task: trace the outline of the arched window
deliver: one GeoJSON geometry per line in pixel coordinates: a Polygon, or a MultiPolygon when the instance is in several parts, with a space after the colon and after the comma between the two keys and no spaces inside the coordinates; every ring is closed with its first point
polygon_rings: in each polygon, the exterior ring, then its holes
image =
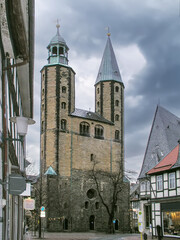
{"type": "Polygon", "coordinates": [[[63,222],[63,230],[68,230],[68,219],[65,218],[63,222]]]}
{"type": "Polygon", "coordinates": [[[119,140],[119,130],[116,130],[115,133],[115,140],[119,140]]]}
{"type": "Polygon", "coordinates": [[[66,125],[67,121],[64,119],[62,119],[61,122],[61,130],[66,130],[66,125]]]}
{"type": "Polygon", "coordinates": [[[80,134],[85,136],[89,136],[90,126],[87,122],[81,122],[80,125],[80,134]]]}
{"type": "Polygon", "coordinates": [[[66,93],[66,87],[64,85],[62,88],[62,93],[66,93]]]}
{"type": "Polygon", "coordinates": [[[119,106],[119,101],[117,99],[115,102],[115,106],[119,106]]]}
{"type": "Polygon", "coordinates": [[[42,121],[41,124],[41,131],[43,134],[44,130],[44,121],[42,121]]]}
{"type": "Polygon", "coordinates": [[[101,138],[102,140],[104,132],[103,130],[103,127],[100,125],[96,125],[95,128],[95,138],[101,138]]]}
{"type": "Polygon", "coordinates": [[[64,55],[64,51],[63,47],[60,47],[59,50],[59,55],[64,55]]]}
{"type": "Polygon", "coordinates": [[[97,107],[99,108],[99,100],[97,103],[97,107]]]}
{"type": "Polygon", "coordinates": [[[99,209],[99,202],[96,202],[95,204],[95,208],[98,209],[99,209]]]}
{"type": "Polygon", "coordinates": [[[89,203],[87,200],[85,203],[85,209],[88,209],[89,203]]]}
{"type": "Polygon", "coordinates": [[[117,113],[115,116],[115,121],[119,121],[119,115],[117,113]]]}
{"type": "Polygon", "coordinates": [[[97,92],[99,95],[99,88],[97,88],[97,92]]]}
{"type": "Polygon", "coordinates": [[[119,92],[119,87],[117,85],[115,88],[116,93],[117,92],[119,92]]]}
{"type": "Polygon", "coordinates": [[[62,109],[66,109],[66,104],[67,103],[63,102],[61,104],[62,109]]]}
{"type": "Polygon", "coordinates": [[[94,154],[91,154],[90,156],[90,160],[93,161],[94,159],[94,154]]]}
{"type": "Polygon", "coordinates": [[[57,47],[53,47],[52,52],[53,55],[57,55],[57,47]]]}

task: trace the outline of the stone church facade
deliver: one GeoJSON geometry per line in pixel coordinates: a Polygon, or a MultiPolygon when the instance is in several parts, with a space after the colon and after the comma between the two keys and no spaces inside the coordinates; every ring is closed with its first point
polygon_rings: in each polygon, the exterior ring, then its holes
{"type": "MultiPolygon", "coordinates": [[[[108,214],[99,197],[97,188],[91,174],[94,165],[100,173],[120,173],[122,177],[124,173],[124,85],[122,81],[109,34],[101,63],[95,85],[95,112],[75,108],[75,72],[68,64],[68,47],[65,41],[60,34],[59,29],[59,25],[57,25],[57,34],[53,37],[48,46],[48,64],[43,67],[41,71],[41,181],[41,205],[45,206],[46,210],[45,224],[48,231],[87,231],[91,230],[102,231],[106,231],[108,223],[108,214]]],[[[114,224],[115,229],[119,231],[129,231],[129,183],[124,176],[122,184],[122,189],[118,199],[115,213],[114,224]]],[[[110,196],[112,191],[112,187],[106,174],[102,174],[99,180],[99,185],[103,198],[106,202],[110,201],[110,196]]]]}

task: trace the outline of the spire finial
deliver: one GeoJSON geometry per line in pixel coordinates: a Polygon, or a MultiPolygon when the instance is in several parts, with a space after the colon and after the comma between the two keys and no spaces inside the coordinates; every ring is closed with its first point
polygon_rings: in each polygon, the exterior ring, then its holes
{"type": "Polygon", "coordinates": [[[106,27],[107,33],[108,38],[111,34],[110,31],[110,28],[108,27],[106,27]]]}
{"type": "Polygon", "coordinates": [[[57,19],[57,25],[56,23],[57,31],[57,35],[61,35],[59,33],[60,24],[59,23],[59,19],[57,19]]]}

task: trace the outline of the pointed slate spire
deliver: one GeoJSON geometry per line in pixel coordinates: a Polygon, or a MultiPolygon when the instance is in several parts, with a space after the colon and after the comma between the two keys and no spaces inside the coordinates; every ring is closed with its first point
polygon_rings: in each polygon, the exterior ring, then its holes
{"type": "Polygon", "coordinates": [[[97,77],[95,85],[96,83],[103,81],[111,81],[113,80],[118,82],[122,82],[122,81],[120,73],[116,59],[112,45],[110,38],[110,33],[107,33],[108,37],[106,45],[101,63],[97,77]]]}

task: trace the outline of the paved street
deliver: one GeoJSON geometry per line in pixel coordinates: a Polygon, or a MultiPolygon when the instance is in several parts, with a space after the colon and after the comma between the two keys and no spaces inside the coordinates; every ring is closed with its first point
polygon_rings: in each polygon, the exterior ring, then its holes
{"type": "MultiPolygon", "coordinates": [[[[140,234],[115,234],[111,235],[103,233],[64,233],[59,233],[49,232],[44,234],[44,239],[49,240],[58,240],[56,239],[63,240],[141,240],[140,234]]],[[[28,233],[30,234],[26,234],[25,240],[38,240],[38,234],[37,232],[35,237],[33,233],[28,233]]],[[[163,238],[163,240],[171,240],[171,238],[163,238]]],[[[148,237],[149,240],[152,239],[152,237],[148,237]]],[[[154,238],[153,237],[154,240],[158,238],[154,238]]],[[[43,239],[43,234],[42,237],[43,239]]],[[[173,237],[172,239],[174,239],[173,237]]]]}

